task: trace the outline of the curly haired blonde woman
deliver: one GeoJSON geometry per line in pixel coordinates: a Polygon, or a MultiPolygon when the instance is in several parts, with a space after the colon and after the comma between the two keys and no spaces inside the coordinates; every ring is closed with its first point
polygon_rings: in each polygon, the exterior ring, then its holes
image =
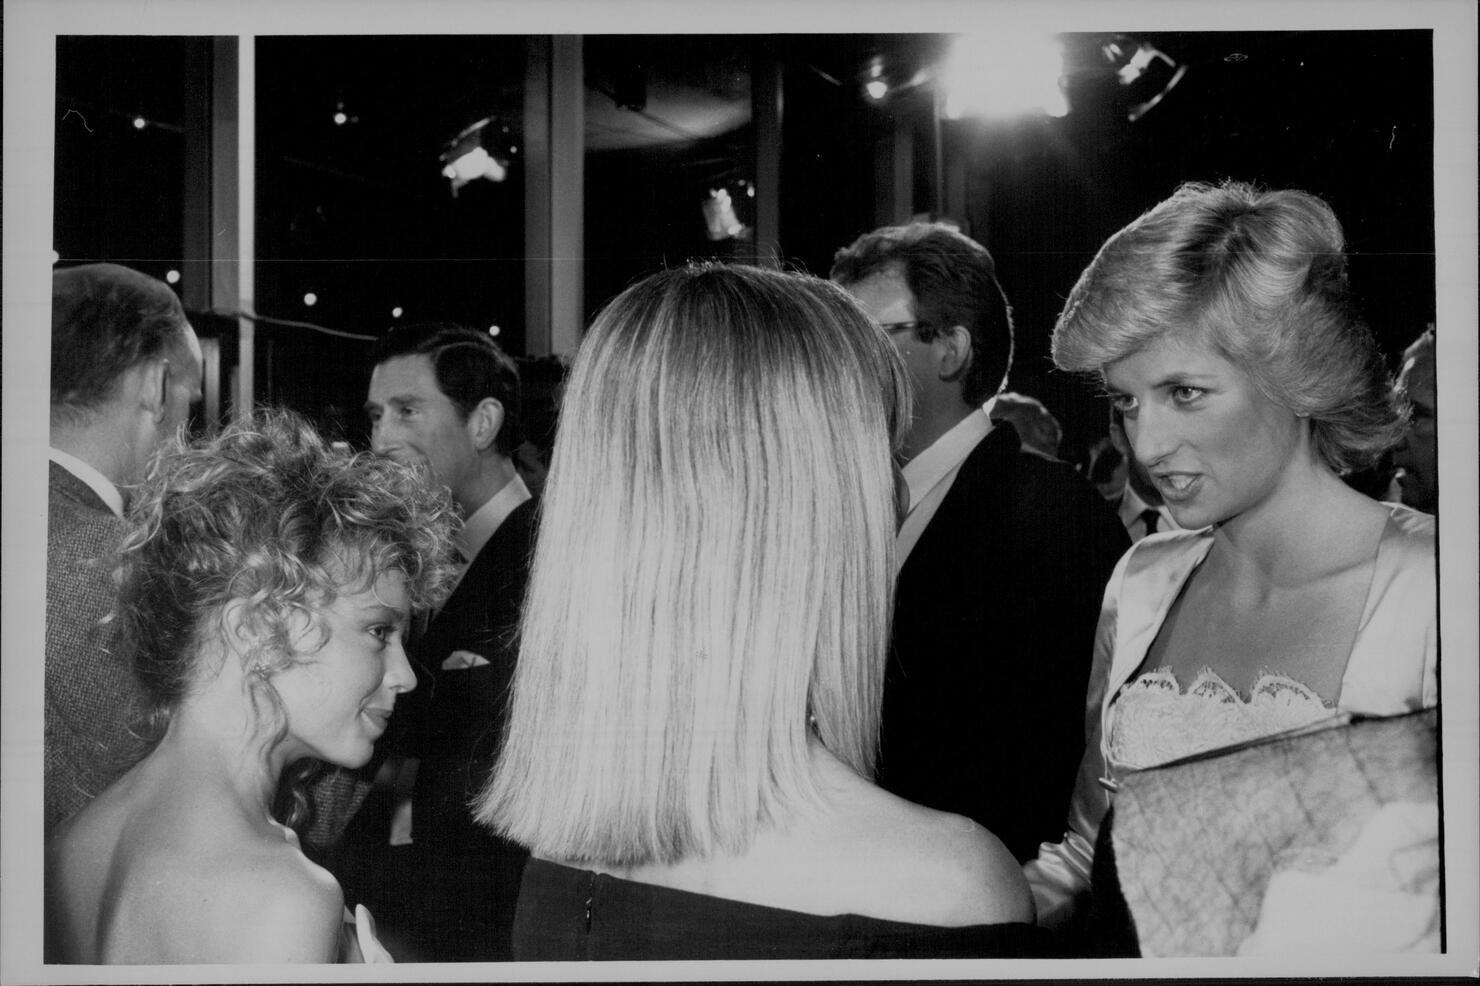
{"type": "Polygon", "coordinates": [[[401,694],[415,686],[402,643],[412,611],[438,601],[450,574],[451,507],[410,470],[389,460],[332,449],[302,421],[285,413],[263,412],[254,421],[156,459],[130,510],[135,529],[125,541],[119,611],[127,657],[151,702],[158,739],[149,754],[47,839],[47,961],[93,964],[260,963],[386,959],[363,910],[352,922],[335,878],[304,856],[293,830],[308,806],[291,781],[312,760],[352,768],[367,764],[401,694]]]}

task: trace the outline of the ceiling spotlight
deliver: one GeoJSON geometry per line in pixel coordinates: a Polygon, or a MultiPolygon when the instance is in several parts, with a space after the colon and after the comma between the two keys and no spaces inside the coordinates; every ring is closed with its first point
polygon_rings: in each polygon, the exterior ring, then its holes
{"type": "Polygon", "coordinates": [[[348,120],[347,114],[340,110],[333,115],[333,122],[337,125],[344,125],[348,120]]]}
{"type": "Polygon", "coordinates": [[[317,302],[318,299],[315,293],[309,292],[304,295],[303,300],[304,305],[310,307],[314,306],[317,302]]]}
{"type": "Polygon", "coordinates": [[[487,117],[467,127],[445,145],[440,157],[443,176],[450,180],[452,193],[455,198],[459,189],[470,182],[479,179],[500,182],[507,178],[509,162],[518,150],[513,146],[509,127],[498,122],[497,117],[487,117]]]}
{"type": "Polygon", "coordinates": [[[148,122],[141,116],[136,116],[132,122],[133,127],[138,130],[144,129],[148,122]]]}
{"type": "Polygon", "coordinates": [[[1069,109],[1063,90],[1064,54],[1062,42],[1054,36],[998,32],[956,35],[937,78],[943,95],[943,115],[950,120],[966,117],[1005,119],[1038,114],[1062,118],[1069,109]]]}
{"type": "Polygon", "coordinates": [[[61,257],[58,251],[53,250],[51,255],[52,257],[52,264],[54,265],[60,261],[61,257]]]}
{"type": "Polygon", "coordinates": [[[496,324],[489,326],[489,332],[490,336],[495,337],[499,336],[501,332],[501,328],[496,324]]]}
{"type": "Polygon", "coordinates": [[[874,54],[863,74],[864,78],[863,88],[870,98],[880,101],[891,90],[885,76],[882,56],[874,54]]]}
{"type": "Polygon", "coordinates": [[[172,269],[166,272],[165,279],[168,284],[175,284],[179,282],[181,278],[180,271],[172,269]]]}
{"type": "Polygon", "coordinates": [[[395,306],[392,310],[392,317],[398,319],[404,314],[403,308],[400,306],[395,306]]]}
{"type": "Polygon", "coordinates": [[[1130,108],[1127,115],[1130,122],[1135,122],[1157,105],[1181,80],[1186,73],[1188,66],[1179,63],[1150,43],[1120,36],[1102,46],[1102,54],[1114,69],[1120,85],[1130,90],[1137,101],[1130,108]]]}

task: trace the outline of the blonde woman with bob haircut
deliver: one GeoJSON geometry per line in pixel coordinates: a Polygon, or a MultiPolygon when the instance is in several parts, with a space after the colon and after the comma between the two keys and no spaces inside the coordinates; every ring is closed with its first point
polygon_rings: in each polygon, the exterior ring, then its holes
{"type": "Polygon", "coordinates": [[[330,447],[301,417],[267,410],[213,438],[167,450],[154,460],[130,507],[132,530],[123,543],[118,617],[125,654],[150,704],[153,746],[146,756],[48,837],[46,863],[46,961],[90,964],[193,964],[388,961],[362,906],[350,917],[338,882],[303,853],[296,833],[312,820],[306,780],[323,763],[358,769],[368,763],[401,695],[416,685],[402,642],[412,612],[440,602],[451,579],[452,505],[414,470],[387,459],[330,447]]]}
{"type": "Polygon", "coordinates": [[[907,377],[892,344],[840,288],[816,278],[752,268],[705,265],[661,272],[627,289],[597,317],[575,359],[562,408],[524,618],[506,742],[479,809],[479,818],[531,850],[513,931],[516,959],[782,958],[925,954],[1017,954],[1040,947],[1028,893],[1013,859],[996,838],[971,821],[906,803],[873,785],[896,529],[894,452],[910,417],[907,377]]]}
{"type": "Polygon", "coordinates": [[[1371,335],[1351,306],[1341,225],[1325,202],[1309,193],[1232,183],[1186,185],[1108,240],[1074,286],[1052,337],[1053,357],[1059,368],[1093,375],[1121,416],[1132,449],[1183,530],[1154,534],[1136,543],[1119,563],[1106,588],[1086,709],[1091,728],[1063,842],[1045,845],[1027,868],[1042,923],[1063,924],[1087,896],[1096,841],[1119,775],[1327,720],[1342,711],[1382,716],[1429,708],[1438,702],[1434,519],[1400,505],[1371,500],[1342,482],[1342,473],[1370,463],[1399,438],[1404,420],[1371,335]]]}

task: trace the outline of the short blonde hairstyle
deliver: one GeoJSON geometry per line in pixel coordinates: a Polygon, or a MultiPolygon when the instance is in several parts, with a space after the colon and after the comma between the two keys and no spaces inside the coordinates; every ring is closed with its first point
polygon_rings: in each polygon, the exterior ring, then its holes
{"type": "Polygon", "coordinates": [[[1190,182],[1109,239],[1073,288],[1052,335],[1052,355],[1059,369],[1101,374],[1105,366],[1171,334],[1204,340],[1245,371],[1268,399],[1311,420],[1313,442],[1325,462],[1339,474],[1373,462],[1401,436],[1404,418],[1375,341],[1350,300],[1342,227],[1328,205],[1316,196],[1297,190],[1262,190],[1246,183],[1226,182],[1219,186],[1190,182]]]}
{"type": "Polygon", "coordinates": [[[872,777],[891,607],[895,512],[893,455],[910,421],[908,379],[894,346],[841,288],[817,278],[750,267],[702,265],[661,272],[627,289],[597,317],[576,357],[563,403],[526,604],[506,738],[493,778],[478,801],[477,818],[542,856],[627,864],[743,850],[760,827],[782,821],[792,806],[819,794],[808,756],[809,714],[825,746],[862,775],[872,777]]]}

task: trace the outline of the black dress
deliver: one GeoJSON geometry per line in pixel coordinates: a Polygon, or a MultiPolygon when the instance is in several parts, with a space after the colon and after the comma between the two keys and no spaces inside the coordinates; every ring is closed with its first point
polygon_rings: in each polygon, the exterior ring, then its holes
{"type": "Polygon", "coordinates": [[[514,958],[518,961],[561,960],[636,960],[1046,957],[1057,954],[1052,933],[1032,925],[1014,923],[960,927],[942,927],[883,920],[852,914],[820,916],[631,881],[531,858],[525,869],[513,927],[514,958]]]}

